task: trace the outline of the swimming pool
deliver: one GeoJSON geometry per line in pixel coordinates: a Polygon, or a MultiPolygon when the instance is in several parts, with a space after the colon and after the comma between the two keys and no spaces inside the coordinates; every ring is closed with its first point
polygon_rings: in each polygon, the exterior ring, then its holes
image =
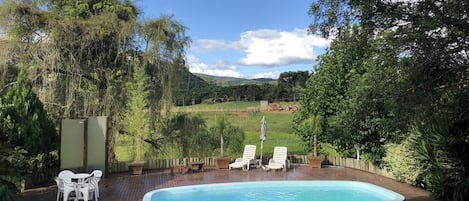
{"type": "Polygon", "coordinates": [[[148,192],[144,196],[143,201],[215,201],[279,201],[345,201],[402,201],[405,199],[402,195],[384,188],[371,184],[363,182],[349,181],[261,181],[259,182],[241,182],[195,185],[160,189],[148,192]]]}

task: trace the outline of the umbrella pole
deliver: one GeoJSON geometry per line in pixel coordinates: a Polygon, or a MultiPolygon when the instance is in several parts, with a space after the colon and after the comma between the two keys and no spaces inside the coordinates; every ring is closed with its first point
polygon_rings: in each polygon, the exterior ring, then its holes
{"type": "Polygon", "coordinates": [[[262,166],[262,156],[263,144],[263,140],[261,140],[261,150],[260,159],[259,166],[262,166]]]}

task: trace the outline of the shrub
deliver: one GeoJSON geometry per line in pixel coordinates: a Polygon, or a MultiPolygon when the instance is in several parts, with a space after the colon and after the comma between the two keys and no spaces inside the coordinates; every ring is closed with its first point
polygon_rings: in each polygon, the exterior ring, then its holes
{"type": "Polygon", "coordinates": [[[384,166],[390,169],[390,170],[393,175],[397,180],[412,184],[416,184],[421,178],[424,171],[424,165],[420,159],[419,154],[416,150],[414,145],[416,138],[421,137],[417,130],[413,129],[409,134],[410,135],[399,144],[394,144],[394,143],[386,145],[386,156],[383,158],[384,166]]]}
{"type": "Polygon", "coordinates": [[[426,166],[424,174],[424,179],[430,192],[436,197],[443,200],[464,201],[469,199],[469,136],[469,118],[464,117],[460,118],[457,117],[453,119],[445,118],[434,119],[430,125],[421,124],[418,129],[422,133],[422,137],[417,140],[417,149],[426,166]]]}

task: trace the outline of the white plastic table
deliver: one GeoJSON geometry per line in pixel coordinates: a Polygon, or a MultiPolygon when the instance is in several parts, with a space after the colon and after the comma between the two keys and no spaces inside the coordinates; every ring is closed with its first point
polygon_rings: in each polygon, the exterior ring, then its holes
{"type": "MultiPolygon", "coordinates": [[[[89,201],[88,200],[84,198],[79,196],[80,195],[79,190],[80,186],[83,185],[86,179],[92,176],[91,174],[87,173],[76,173],[70,178],[75,179],[77,179],[77,185],[75,186],[75,190],[76,196],[74,200],[77,201],[80,199],[87,201],[89,201]]],[[[87,194],[86,197],[87,199],[87,194]]]]}
{"type": "Polygon", "coordinates": [[[84,183],[84,180],[87,178],[91,177],[92,175],[88,173],[77,173],[73,175],[72,178],[73,179],[77,179],[77,183],[84,183]]]}

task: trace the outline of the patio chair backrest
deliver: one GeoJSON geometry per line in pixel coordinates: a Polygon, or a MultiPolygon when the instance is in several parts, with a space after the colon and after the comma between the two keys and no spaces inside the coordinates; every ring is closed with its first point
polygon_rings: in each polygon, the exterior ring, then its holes
{"type": "Polygon", "coordinates": [[[65,184],[64,185],[64,180],[62,178],[58,177],[57,177],[53,180],[55,180],[57,185],[58,189],[63,191],[64,186],[65,184]]]}
{"type": "Polygon", "coordinates": [[[254,159],[255,159],[256,147],[255,145],[245,145],[243,156],[243,162],[248,162],[254,159]]]}
{"type": "Polygon", "coordinates": [[[285,164],[285,163],[287,159],[287,147],[274,146],[274,151],[272,159],[275,163],[280,163],[285,164]]]}
{"type": "Polygon", "coordinates": [[[91,172],[91,175],[93,175],[93,177],[97,177],[101,178],[103,173],[102,172],[101,170],[95,170],[91,172]]]}
{"type": "Polygon", "coordinates": [[[60,172],[59,171],[58,178],[60,178],[64,180],[64,181],[69,183],[73,181],[71,180],[73,177],[75,173],[69,170],[64,170],[60,172]]]}

